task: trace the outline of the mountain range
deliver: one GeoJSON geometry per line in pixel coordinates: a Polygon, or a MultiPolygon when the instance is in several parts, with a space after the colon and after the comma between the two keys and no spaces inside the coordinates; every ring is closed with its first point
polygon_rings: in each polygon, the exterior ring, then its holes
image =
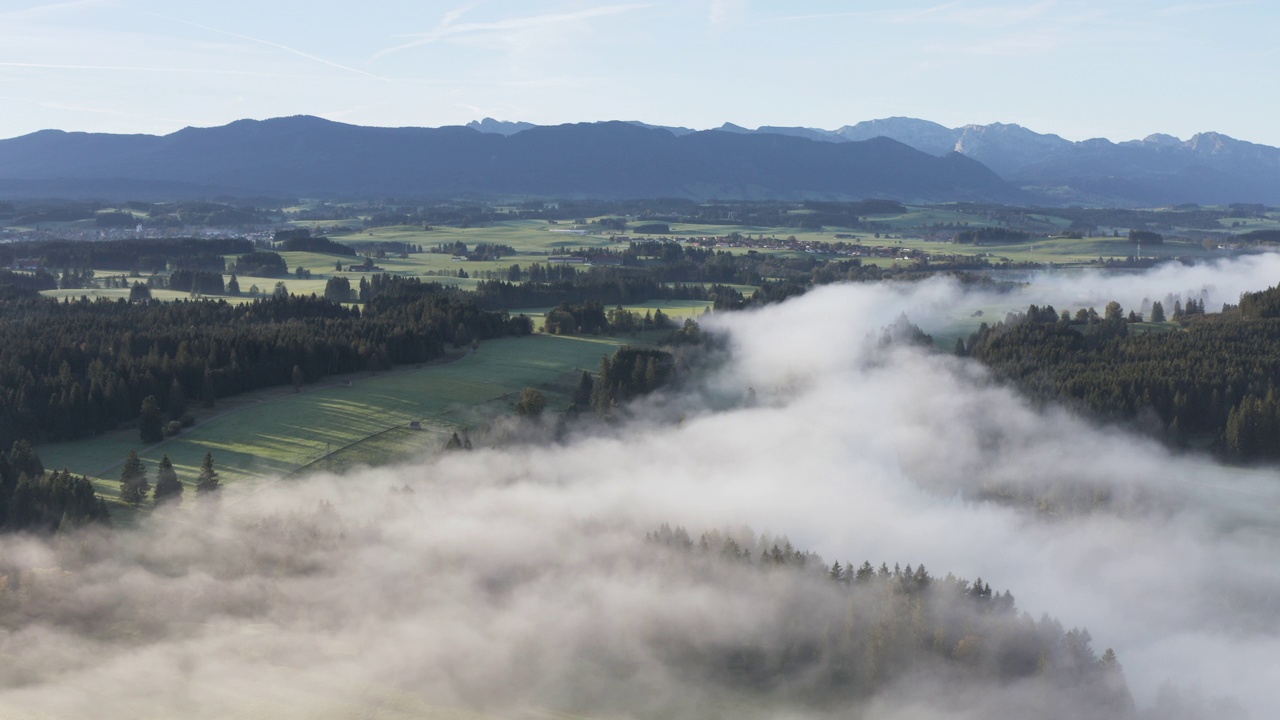
{"type": "MultiPolygon", "coordinates": [[[[1096,205],[1230,204],[1234,202],[1280,204],[1280,148],[1242,141],[1216,132],[1202,132],[1185,141],[1167,134],[1152,134],[1143,139],[1116,143],[1102,138],[1073,142],[1053,134],[1038,133],[1013,123],[973,124],[955,128],[916,118],[892,117],[849,124],[834,130],[804,127],[763,126],[752,130],[727,122],[716,130],[739,134],[769,134],[799,137],[821,142],[844,143],[886,137],[936,157],[955,152],[983,163],[1008,181],[1038,195],[1049,204],[1078,203],[1096,205]]],[[[665,129],[677,135],[695,132],[689,128],[643,125],[665,129]]]]}
{"type": "Polygon", "coordinates": [[[212,196],[376,197],[392,195],[445,198],[464,196],[591,197],[608,198],[671,197],[766,200],[890,198],[905,201],[971,201],[1019,204],[1078,204],[1124,206],[1247,203],[1280,204],[1280,149],[1206,132],[1185,140],[1158,133],[1130,143],[1097,139],[1075,142],[1010,124],[969,125],[953,129],[925,120],[896,117],[862,122],[835,129],[766,126],[750,130],[730,123],[705,131],[624,121],[544,126],[486,118],[466,126],[386,128],[356,126],[306,116],[242,121],[215,128],[187,128],[165,136],[94,134],[48,130],[0,141],[0,197],[94,197],[106,199],[212,196]]]}
{"type": "Polygon", "coordinates": [[[835,145],[769,133],[741,134],[719,131],[677,133],[625,122],[603,122],[521,128],[491,121],[474,127],[382,128],[356,126],[305,116],[258,121],[244,120],[213,128],[187,128],[165,136],[85,134],[50,130],[0,141],[0,194],[21,195],[31,187],[37,196],[122,197],[153,194],[157,185],[169,184],[186,194],[298,197],[499,196],[630,198],[670,197],[741,199],[847,199],[882,198],[929,201],[960,200],[1018,202],[1027,196],[978,162],[956,153],[936,157],[887,138],[835,145]]]}

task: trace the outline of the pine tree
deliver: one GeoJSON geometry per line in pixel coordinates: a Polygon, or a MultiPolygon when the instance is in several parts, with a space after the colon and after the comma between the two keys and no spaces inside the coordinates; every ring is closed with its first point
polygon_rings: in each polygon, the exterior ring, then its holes
{"type": "Polygon", "coordinates": [[[203,374],[201,394],[201,403],[204,408],[211,408],[215,406],[216,400],[216,390],[214,384],[212,372],[207,365],[203,374]]]}
{"type": "Polygon", "coordinates": [[[213,468],[213,459],[210,453],[207,452],[203,461],[196,485],[197,497],[216,497],[221,488],[220,482],[218,478],[218,474],[213,468]]]}
{"type": "Polygon", "coordinates": [[[171,383],[167,400],[167,410],[170,420],[180,420],[185,412],[186,401],[185,392],[179,380],[175,377],[171,383]]]}
{"type": "Polygon", "coordinates": [[[611,385],[613,381],[611,364],[608,356],[604,356],[601,361],[600,370],[593,391],[592,404],[599,412],[604,413],[609,409],[613,395],[611,385]]]}
{"type": "Polygon", "coordinates": [[[166,453],[162,458],[158,466],[153,496],[154,503],[158,507],[165,504],[177,505],[181,503],[184,488],[178,478],[171,462],[166,453]]]}
{"type": "Polygon", "coordinates": [[[579,382],[572,397],[572,408],[575,410],[581,410],[590,406],[593,387],[593,381],[590,373],[584,370],[581,375],[579,382]]]}
{"type": "Polygon", "coordinates": [[[15,481],[18,474],[26,473],[30,477],[41,477],[44,473],[45,469],[38,455],[27,440],[15,440],[10,449],[7,462],[15,481]]]}
{"type": "Polygon", "coordinates": [[[140,440],[144,443],[151,443],[158,442],[163,439],[162,423],[158,406],[154,395],[148,395],[142,403],[139,421],[140,440]]]}
{"type": "Polygon", "coordinates": [[[130,450],[121,472],[120,491],[121,499],[130,504],[136,506],[140,505],[146,498],[151,488],[146,478],[146,472],[144,463],[139,457],[136,450],[130,450]]]}

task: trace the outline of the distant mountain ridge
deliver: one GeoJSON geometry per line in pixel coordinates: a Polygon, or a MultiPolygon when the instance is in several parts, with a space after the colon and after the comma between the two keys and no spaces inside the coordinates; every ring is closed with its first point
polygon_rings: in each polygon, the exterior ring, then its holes
{"type": "Polygon", "coordinates": [[[954,151],[980,162],[1014,184],[1060,201],[1107,205],[1220,204],[1243,202],[1280,204],[1280,148],[1238,140],[1216,132],[1202,132],[1187,140],[1156,132],[1141,140],[1114,142],[1102,138],[1073,142],[1053,134],[1042,134],[1015,124],[998,123],[950,128],[931,121],[904,117],[893,117],[860,122],[833,130],[816,128],[763,126],[753,130],[726,122],[718,130],[740,134],[775,134],[838,143],[886,137],[937,157],[954,151]]]}
{"type": "Polygon", "coordinates": [[[686,132],[625,122],[608,122],[529,127],[487,119],[472,127],[410,128],[360,127],[308,116],[242,121],[215,128],[187,128],[165,136],[92,134],[45,131],[0,141],[0,190],[19,195],[27,188],[37,195],[138,199],[156,194],[156,187],[177,186],[214,195],[321,197],[344,196],[513,196],[625,198],[668,197],[739,199],[842,199],[889,198],[907,201],[1022,202],[1027,196],[976,161],[954,153],[938,157],[886,138],[835,145],[772,133],[686,132]]]}
{"type": "Polygon", "coordinates": [[[494,133],[507,136],[535,127],[532,123],[516,121],[517,122],[503,121],[499,121],[489,117],[486,117],[479,121],[471,121],[465,127],[485,133],[494,133]]]}
{"type": "Polygon", "coordinates": [[[380,128],[349,125],[307,116],[242,121],[215,128],[186,128],[166,136],[93,134],[48,130],[0,141],[0,197],[170,198],[198,195],[387,196],[678,197],[733,200],[890,198],[904,201],[1149,206],[1177,204],[1280,203],[1280,149],[1206,132],[1185,140],[1161,133],[1119,144],[1100,138],[1077,142],[1005,123],[950,128],[925,120],[895,116],[831,129],[765,126],[753,130],[729,123],[708,131],[624,121],[543,126],[485,118],[462,126],[434,128],[380,128]]]}

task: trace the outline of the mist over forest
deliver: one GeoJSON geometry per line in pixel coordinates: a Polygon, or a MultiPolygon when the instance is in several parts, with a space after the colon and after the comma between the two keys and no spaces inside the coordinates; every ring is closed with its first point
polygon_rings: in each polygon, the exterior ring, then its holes
{"type": "MultiPolygon", "coordinates": [[[[1066,689],[1053,696],[1033,681],[962,684],[940,665],[916,664],[852,706],[821,702],[814,674],[830,671],[831,657],[795,664],[796,640],[836,632],[805,620],[832,617],[859,632],[876,617],[852,590],[831,590],[830,565],[926,566],[938,585],[946,573],[1012,593],[1018,613],[1060,620],[1064,630],[1086,629],[1097,656],[1114,649],[1138,714],[1263,718],[1279,704],[1280,564],[1274,553],[1280,494],[1273,469],[1235,467],[1049,406],[1034,406],[972,361],[884,340],[883,329],[904,313],[927,332],[958,309],[998,301],[943,277],[910,284],[832,285],[763,309],[709,316],[702,327],[726,340],[718,361],[679,388],[636,401],[611,424],[572,427],[558,439],[550,419],[496,447],[424,457],[392,467],[226,488],[220,503],[184,513],[158,512],[136,528],[38,539],[0,536],[0,705],[9,717],[435,717],[522,716],[561,712],[600,717],[791,717],[942,718],[1091,716],[1066,689]],[[709,659],[737,645],[771,648],[801,670],[749,691],[715,676],[709,659]],[[1082,484],[1111,498],[1088,512],[1055,513],[977,498],[988,483],[1011,483],[1047,492],[1082,484]],[[663,524],[740,549],[747,562],[713,563],[649,540],[663,524]],[[799,570],[769,571],[764,558],[774,546],[794,548],[799,570]]],[[[1170,293],[1220,304],[1271,284],[1280,262],[1270,255],[1117,277],[1098,274],[1031,277],[1024,296],[1070,310],[1117,301],[1129,308],[1170,293]]],[[[961,627],[982,623],[977,614],[952,618],[961,627]]]]}

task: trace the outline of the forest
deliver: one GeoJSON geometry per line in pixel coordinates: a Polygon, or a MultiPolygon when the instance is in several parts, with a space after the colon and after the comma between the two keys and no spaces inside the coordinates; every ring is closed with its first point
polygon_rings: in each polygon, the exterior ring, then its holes
{"type": "Polygon", "coordinates": [[[254,249],[253,243],[241,238],[231,239],[175,238],[151,239],[136,239],[93,242],[61,240],[0,243],[0,265],[11,267],[20,260],[37,260],[41,267],[54,270],[106,269],[123,271],[154,272],[174,269],[223,271],[225,263],[221,256],[251,253],[254,249]]]}
{"type": "Polygon", "coordinates": [[[38,455],[26,441],[15,441],[7,453],[0,449],[0,533],[27,532],[37,534],[67,533],[91,523],[110,525],[107,507],[102,499],[98,497],[88,478],[73,475],[67,471],[46,471],[38,455]]]}
{"type": "Polygon", "coordinates": [[[1068,628],[1046,615],[1037,620],[1019,611],[1010,591],[998,592],[980,578],[970,581],[950,574],[935,576],[922,566],[837,562],[826,565],[819,556],[793,547],[789,540],[716,531],[704,533],[695,541],[683,527],[663,525],[645,539],[664,553],[663,562],[684,564],[714,584],[737,572],[752,571],[765,580],[786,584],[793,611],[785,624],[786,638],[748,638],[732,644],[679,642],[668,650],[673,661],[706,681],[754,693],[783,692],[788,702],[819,708],[849,707],[912,678],[926,675],[943,687],[961,684],[986,688],[994,695],[1016,683],[1028,683],[1044,704],[1036,718],[1128,718],[1137,717],[1120,662],[1111,648],[1097,655],[1087,629],[1068,628]]]}
{"type": "Polygon", "coordinates": [[[362,311],[315,297],[273,296],[237,306],[218,300],[151,303],[85,299],[65,303],[36,297],[7,301],[0,327],[0,448],[18,439],[43,442],[81,438],[105,432],[138,418],[144,401],[149,397],[173,420],[180,420],[189,401],[211,406],[220,397],[293,382],[295,367],[307,383],[333,374],[385,369],[398,364],[423,362],[440,356],[448,345],[460,346],[478,340],[532,332],[530,320],[481,309],[471,300],[450,292],[434,292],[400,302],[372,300],[362,311]]]}
{"type": "MultiPolygon", "coordinates": [[[[1064,404],[1102,420],[1138,426],[1179,445],[1201,440],[1223,455],[1245,462],[1280,459],[1280,310],[1280,286],[1268,290],[1244,295],[1238,307],[1230,307],[1220,313],[1205,314],[1203,305],[1192,298],[1185,309],[1178,300],[1170,316],[1180,324],[1165,332],[1129,332],[1133,320],[1114,302],[1103,316],[1081,310],[1074,315],[1032,305],[1027,312],[990,327],[985,325],[956,351],[989,365],[997,377],[1011,382],[1032,398],[1064,404]]],[[[1152,310],[1163,321],[1164,310],[1157,301],[1152,310]]]]}

